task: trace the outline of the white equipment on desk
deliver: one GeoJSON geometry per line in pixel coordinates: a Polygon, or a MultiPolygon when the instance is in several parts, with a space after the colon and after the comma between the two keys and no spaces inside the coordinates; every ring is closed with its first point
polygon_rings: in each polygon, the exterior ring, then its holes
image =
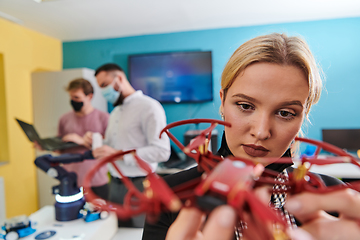
{"type": "Polygon", "coordinates": [[[45,206],[38,211],[30,215],[30,219],[32,223],[33,228],[37,231],[21,240],[36,240],[40,239],[59,240],[111,240],[118,230],[117,222],[117,218],[115,213],[110,213],[108,217],[104,219],[100,219],[95,221],[90,222],[86,222],[81,218],[75,220],[63,222],[64,221],[55,221],[55,211],[54,206],[45,206]]]}
{"type": "Polygon", "coordinates": [[[97,148],[102,146],[103,144],[103,139],[101,134],[97,132],[94,132],[92,135],[92,150],[96,149],[97,148]]]}

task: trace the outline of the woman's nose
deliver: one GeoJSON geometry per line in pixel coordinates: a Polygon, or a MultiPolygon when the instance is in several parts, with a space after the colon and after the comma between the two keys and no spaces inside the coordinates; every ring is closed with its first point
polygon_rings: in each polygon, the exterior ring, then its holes
{"type": "Polygon", "coordinates": [[[251,135],[257,139],[258,140],[266,140],[270,138],[271,136],[271,120],[268,116],[262,115],[264,116],[258,116],[253,122],[251,128],[251,135]]]}

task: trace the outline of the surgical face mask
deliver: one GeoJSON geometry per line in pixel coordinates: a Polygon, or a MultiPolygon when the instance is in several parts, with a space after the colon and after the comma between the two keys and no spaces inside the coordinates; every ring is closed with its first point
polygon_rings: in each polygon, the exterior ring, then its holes
{"type": "Polygon", "coordinates": [[[112,84],[109,84],[109,85],[101,89],[102,94],[106,100],[112,104],[114,104],[117,100],[119,98],[120,92],[116,91],[113,87],[112,84]]]}
{"type": "Polygon", "coordinates": [[[75,112],[80,112],[84,104],[83,102],[78,102],[71,100],[71,105],[75,112]]]}

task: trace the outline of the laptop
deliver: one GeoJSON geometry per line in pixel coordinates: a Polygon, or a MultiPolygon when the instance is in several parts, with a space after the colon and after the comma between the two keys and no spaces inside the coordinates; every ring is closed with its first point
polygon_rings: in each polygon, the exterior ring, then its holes
{"type": "Polygon", "coordinates": [[[20,126],[31,142],[35,142],[35,141],[45,150],[52,151],[66,149],[74,147],[79,146],[78,144],[71,142],[63,142],[60,137],[54,137],[42,139],[38,134],[35,128],[32,124],[27,123],[18,119],[16,119],[20,126]]]}

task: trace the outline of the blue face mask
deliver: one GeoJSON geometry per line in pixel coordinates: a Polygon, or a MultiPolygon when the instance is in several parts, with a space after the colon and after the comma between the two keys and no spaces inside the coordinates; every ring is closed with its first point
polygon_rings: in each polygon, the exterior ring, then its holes
{"type": "Polygon", "coordinates": [[[118,99],[119,98],[120,92],[116,91],[110,83],[109,85],[101,89],[102,94],[106,100],[112,104],[114,104],[118,99]]]}

